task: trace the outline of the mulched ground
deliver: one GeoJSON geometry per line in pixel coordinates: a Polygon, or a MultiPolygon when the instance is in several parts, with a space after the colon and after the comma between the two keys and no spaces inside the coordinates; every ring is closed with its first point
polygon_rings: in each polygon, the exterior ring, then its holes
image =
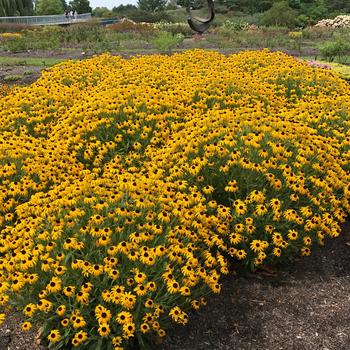
{"type": "MultiPolygon", "coordinates": [[[[299,259],[287,266],[280,266],[272,277],[259,273],[239,277],[232,275],[224,281],[221,294],[208,298],[208,305],[190,316],[190,322],[186,327],[178,326],[170,330],[163,343],[153,348],[157,350],[315,350],[350,350],[350,224],[346,224],[341,237],[327,242],[325,247],[316,247],[311,257],[299,259]]],[[[0,350],[46,350],[35,342],[35,332],[25,333],[20,331],[21,316],[13,313],[0,329],[0,350]]]]}
{"type": "Polygon", "coordinates": [[[169,331],[161,350],[336,350],[350,350],[350,224],[346,224],[341,237],[327,242],[325,247],[316,247],[311,257],[299,259],[292,265],[278,267],[277,276],[268,277],[257,274],[224,280],[222,294],[209,298],[207,306],[192,316],[186,328],[180,327],[169,331]]]}

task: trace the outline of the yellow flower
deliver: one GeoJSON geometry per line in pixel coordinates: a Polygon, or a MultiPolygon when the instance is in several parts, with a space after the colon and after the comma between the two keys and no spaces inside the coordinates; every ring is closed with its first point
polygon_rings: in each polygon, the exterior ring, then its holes
{"type": "Polygon", "coordinates": [[[69,319],[67,318],[66,318],[61,321],[61,325],[64,327],[67,327],[69,323],[69,319]]]}
{"type": "Polygon", "coordinates": [[[264,248],[264,246],[263,241],[259,240],[253,240],[250,244],[250,248],[255,252],[261,252],[264,248]]]}
{"type": "Polygon", "coordinates": [[[247,255],[247,254],[244,250],[240,249],[241,250],[237,250],[236,255],[236,256],[239,260],[243,260],[247,255]]]}
{"type": "Polygon", "coordinates": [[[63,316],[66,310],[66,306],[64,305],[60,305],[56,310],[57,315],[62,316],[63,316]]]}
{"type": "Polygon", "coordinates": [[[75,292],[75,287],[73,286],[68,286],[63,289],[63,293],[68,297],[71,297],[75,292]]]}
{"type": "Polygon", "coordinates": [[[84,305],[87,305],[89,302],[89,294],[90,293],[81,291],[76,294],[76,300],[80,303],[84,305]]]}
{"type": "Polygon", "coordinates": [[[61,340],[61,336],[59,330],[55,330],[57,329],[53,330],[52,330],[47,337],[48,341],[52,343],[56,343],[60,341],[61,340]]]}
{"type": "Polygon", "coordinates": [[[116,316],[116,321],[120,324],[125,324],[131,322],[133,319],[133,317],[131,313],[130,312],[122,311],[123,312],[119,312],[116,316]]]}
{"type": "Polygon", "coordinates": [[[73,324],[73,328],[76,329],[80,328],[85,327],[86,323],[83,317],[78,315],[74,320],[72,323],[73,324]]]}
{"type": "Polygon", "coordinates": [[[95,315],[97,319],[99,324],[104,324],[109,323],[110,320],[112,316],[111,311],[101,306],[99,308],[98,305],[95,309],[95,315]]]}
{"type": "Polygon", "coordinates": [[[294,230],[289,230],[288,233],[288,238],[291,240],[296,240],[298,237],[298,232],[294,230]]]}
{"type": "Polygon", "coordinates": [[[306,247],[303,247],[301,250],[301,255],[304,256],[308,256],[312,253],[311,252],[310,248],[306,247]]]}
{"type": "Polygon", "coordinates": [[[108,324],[107,323],[103,323],[99,325],[98,332],[99,333],[101,337],[106,337],[108,336],[110,332],[110,328],[108,324]]]}
{"type": "Polygon", "coordinates": [[[123,338],[127,339],[134,336],[135,328],[135,324],[130,322],[124,324],[122,329],[123,331],[123,338]]]}
{"type": "Polygon", "coordinates": [[[26,305],[23,311],[24,315],[28,317],[32,317],[35,312],[37,308],[37,306],[35,304],[31,303],[27,305],[26,305]]]}
{"type": "Polygon", "coordinates": [[[242,237],[241,234],[237,233],[232,233],[230,236],[230,240],[231,244],[235,245],[241,242],[242,241],[242,237]]]}
{"type": "Polygon", "coordinates": [[[273,249],[273,253],[276,257],[280,257],[281,256],[281,252],[282,252],[280,248],[276,247],[273,249]]]}
{"type": "Polygon", "coordinates": [[[140,326],[140,331],[145,334],[145,333],[149,332],[150,328],[150,326],[146,323],[142,323],[140,326]]]}
{"type": "Polygon", "coordinates": [[[21,327],[23,331],[28,331],[32,328],[32,324],[30,322],[26,321],[27,322],[23,322],[21,326],[21,327]]]}
{"type": "Polygon", "coordinates": [[[75,346],[77,346],[83,343],[88,339],[88,335],[87,332],[83,331],[78,331],[74,336],[72,340],[72,344],[75,346]]]}

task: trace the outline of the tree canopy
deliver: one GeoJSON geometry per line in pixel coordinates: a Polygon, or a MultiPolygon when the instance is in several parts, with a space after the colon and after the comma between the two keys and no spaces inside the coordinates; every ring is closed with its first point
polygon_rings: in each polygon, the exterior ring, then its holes
{"type": "MultiPolygon", "coordinates": [[[[217,4],[224,5],[229,9],[237,13],[249,14],[252,15],[256,13],[261,13],[269,10],[274,6],[280,7],[279,3],[284,2],[288,6],[282,5],[296,11],[297,11],[299,15],[302,14],[314,19],[319,19],[325,17],[335,16],[342,13],[346,13],[350,11],[350,0],[217,0],[217,4]]],[[[183,7],[187,7],[188,5],[200,8],[199,3],[205,4],[205,0],[177,0],[177,4],[183,7]]],[[[152,0],[142,0],[145,1],[154,1],[152,0]]]]}
{"type": "Polygon", "coordinates": [[[75,10],[80,14],[84,13],[88,13],[92,12],[92,9],[90,5],[90,1],[88,0],[71,0],[69,3],[69,7],[73,10],[75,10]]]}
{"type": "Polygon", "coordinates": [[[138,0],[138,7],[140,10],[154,12],[164,10],[165,6],[166,6],[167,0],[138,0]]]}
{"type": "Polygon", "coordinates": [[[0,0],[0,16],[4,16],[4,17],[8,16],[23,15],[28,15],[33,14],[33,4],[32,0],[0,0]]]}
{"type": "Polygon", "coordinates": [[[37,0],[36,5],[36,13],[39,15],[52,15],[61,14],[64,12],[64,8],[61,0],[37,0]]]}

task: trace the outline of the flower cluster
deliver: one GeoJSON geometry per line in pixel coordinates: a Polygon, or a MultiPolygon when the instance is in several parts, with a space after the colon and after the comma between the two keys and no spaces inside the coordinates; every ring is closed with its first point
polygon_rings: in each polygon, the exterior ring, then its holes
{"type": "Polygon", "coordinates": [[[350,16],[348,15],[340,15],[332,19],[323,19],[317,22],[316,27],[323,27],[342,28],[349,28],[350,26],[350,16]]]}
{"type": "Polygon", "coordinates": [[[13,40],[18,39],[22,37],[22,34],[20,33],[16,33],[6,32],[4,33],[0,33],[0,41],[3,40],[13,40]]]}
{"type": "Polygon", "coordinates": [[[315,60],[308,60],[307,62],[311,67],[318,68],[329,69],[327,70],[331,69],[331,66],[329,62],[323,62],[315,60]]]}
{"type": "Polygon", "coordinates": [[[172,28],[173,26],[186,27],[187,27],[187,24],[184,22],[176,22],[178,23],[162,21],[161,22],[157,22],[152,24],[154,28],[156,28],[160,30],[165,31],[169,28],[172,28]]]}
{"type": "Polygon", "coordinates": [[[191,29],[186,22],[170,22],[160,21],[162,22],[157,22],[152,24],[152,25],[156,30],[169,32],[173,34],[182,34],[186,36],[190,36],[193,33],[191,29]]]}
{"type": "Polygon", "coordinates": [[[155,33],[157,31],[153,24],[150,23],[140,22],[137,23],[131,20],[127,19],[124,19],[119,22],[108,26],[108,29],[112,31],[121,32],[130,32],[142,34],[146,34],[150,35],[155,33]]]}
{"type": "Polygon", "coordinates": [[[303,36],[303,32],[301,31],[292,31],[288,33],[289,38],[297,40],[295,39],[301,39],[303,36]]]}
{"type": "Polygon", "coordinates": [[[7,96],[5,95],[9,94],[12,88],[10,85],[6,84],[1,84],[0,87],[0,97],[7,96]]]}
{"type": "Polygon", "coordinates": [[[348,65],[332,62],[330,62],[329,65],[332,70],[340,74],[342,78],[343,78],[349,81],[350,79],[350,66],[348,65]]]}
{"type": "Polygon", "coordinates": [[[74,348],[122,349],[135,339],[142,345],[147,337],[163,337],[171,323],[187,324],[189,308],[197,309],[204,304],[207,294],[221,292],[220,277],[229,272],[231,260],[252,268],[297,254],[308,256],[315,242],[324,243],[326,237],[337,237],[350,207],[350,122],[350,89],[348,84],[330,71],[315,68],[279,52],[244,52],[227,57],[215,52],[195,50],[170,56],[152,55],[126,59],[104,55],[83,61],[61,63],[44,72],[39,80],[28,87],[17,87],[0,100],[0,306],[11,305],[21,309],[25,318],[22,328],[28,331],[34,322],[42,325],[41,336],[53,349],[74,348]]]}
{"type": "Polygon", "coordinates": [[[227,19],[222,23],[223,28],[231,30],[246,30],[250,29],[250,27],[249,23],[246,22],[241,20],[240,21],[236,21],[227,19]]]}

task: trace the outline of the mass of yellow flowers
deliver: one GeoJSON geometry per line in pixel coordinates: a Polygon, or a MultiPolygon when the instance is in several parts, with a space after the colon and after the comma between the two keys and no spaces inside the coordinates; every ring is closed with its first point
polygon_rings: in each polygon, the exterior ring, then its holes
{"type": "Polygon", "coordinates": [[[0,41],[3,40],[13,40],[18,39],[22,37],[22,34],[20,33],[14,33],[7,32],[3,33],[0,33],[0,41]]]}
{"type": "Polygon", "coordinates": [[[250,269],[295,255],[310,255],[313,243],[323,244],[327,237],[337,237],[350,209],[350,121],[350,86],[335,73],[308,65],[280,52],[256,51],[225,56],[216,52],[193,50],[171,56],[153,55],[124,59],[106,54],[82,61],[65,61],[44,72],[38,81],[28,87],[15,87],[0,100],[0,307],[20,309],[24,316],[23,331],[39,324],[42,341],[54,349],[90,349],[119,350],[136,342],[142,347],[154,337],[163,337],[172,323],[187,324],[190,309],[197,309],[206,303],[207,294],[221,291],[220,278],[238,264],[250,269]]]}

